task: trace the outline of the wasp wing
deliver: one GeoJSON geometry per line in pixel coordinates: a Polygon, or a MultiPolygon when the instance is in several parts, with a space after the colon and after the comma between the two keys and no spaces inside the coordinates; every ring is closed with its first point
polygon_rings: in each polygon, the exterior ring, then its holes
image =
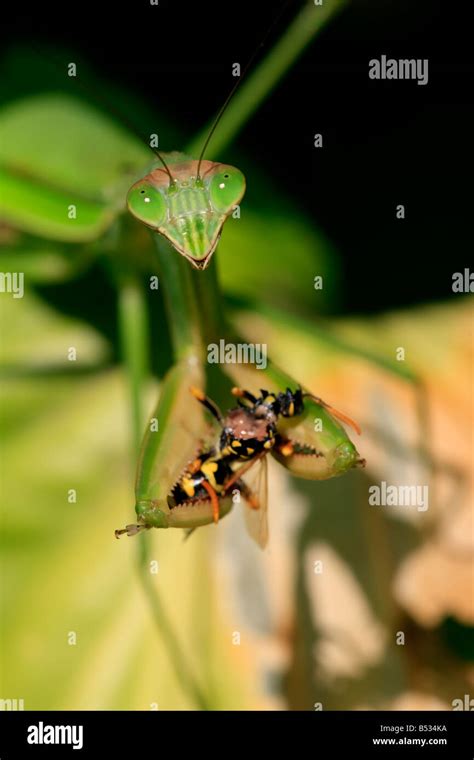
{"type": "Polygon", "coordinates": [[[267,457],[265,456],[256,461],[252,467],[238,480],[238,484],[244,503],[244,517],[248,533],[256,542],[261,548],[265,548],[268,541],[269,532],[268,529],[268,516],[267,512],[268,504],[268,492],[267,457]]]}

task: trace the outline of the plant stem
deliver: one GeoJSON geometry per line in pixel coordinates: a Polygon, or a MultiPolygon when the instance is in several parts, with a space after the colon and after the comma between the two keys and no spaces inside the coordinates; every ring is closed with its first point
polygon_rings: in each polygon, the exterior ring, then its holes
{"type": "Polygon", "coordinates": [[[119,283],[118,292],[118,306],[119,328],[123,361],[127,371],[131,408],[131,421],[133,454],[136,458],[143,432],[143,387],[149,373],[148,352],[148,318],[146,310],[146,305],[141,285],[136,278],[130,275],[122,278],[119,283]]]}
{"type": "Polygon", "coordinates": [[[192,671],[185,657],[176,634],[167,616],[156,587],[151,578],[149,570],[149,536],[142,534],[138,543],[139,555],[138,559],[141,583],[147,597],[154,621],[166,647],[167,655],[173,667],[178,681],[182,689],[193,701],[198,709],[208,711],[211,707],[200,687],[192,675],[192,671]]]}
{"type": "MultiPolygon", "coordinates": [[[[225,112],[219,124],[219,129],[213,137],[211,143],[213,155],[218,155],[234,138],[289,69],[312,39],[336,13],[344,7],[346,0],[325,0],[321,6],[316,6],[308,0],[281,38],[260,64],[248,77],[236,93],[225,112]]],[[[193,156],[198,156],[209,130],[209,125],[193,139],[186,152],[193,156]]]]}

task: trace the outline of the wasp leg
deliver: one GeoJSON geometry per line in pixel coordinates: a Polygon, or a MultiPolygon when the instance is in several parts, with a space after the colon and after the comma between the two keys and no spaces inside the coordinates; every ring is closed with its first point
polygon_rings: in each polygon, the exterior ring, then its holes
{"type": "Polygon", "coordinates": [[[292,443],[288,440],[284,440],[276,444],[275,448],[279,453],[286,457],[291,456],[294,452],[294,448],[292,443]]]}
{"type": "Polygon", "coordinates": [[[238,480],[237,484],[242,494],[251,508],[256,510],[260,509],[260,501],[256,495],[249,487],[244,481],[238,480]]]}
{"type": "Polygon", "coordinates": [[[255,404],[257,400],[255,396],[248,391],[242,389],[237,387],[233,387],[231,391],[232,395],[233,395],[239,398],[244,398],[253,404],[255,404]]]}
{"type": "Polygon", "coordinates": [[[203,480],[202,485],[205,489],[209,495],[211,502],[213,514],[213,519],[216,524],[219,519],[219,501],[217,493],[207,480],[203,480]]]}
{"type": "Polygon", "coordinates": [[[191,385],[190,390],[191,394],[216,418],[221,425],[223,424],[223,418],[221,413],[217,405],[210,399],[205,395],[203,391],[191,385]]]}
{"type": "Polygon", "coordinates": [[[328,412],[341,421],[353,428],[358,435],[361,435],[361,429],[359,425],[347,415],[331,406],[325,402],[320,398],[313,395],[309,393],[304,393],[302,397],[308,397],[312,399],[317,403],[324,407],[328,412]]]}
{"type": "Polygon", "coordinates": [[[268,452],[264,451],[259,454],[247,462],[234,473],[224,485],[224,492],[227,492],[232,485],[258,460],[265,456],[268,452]]]}

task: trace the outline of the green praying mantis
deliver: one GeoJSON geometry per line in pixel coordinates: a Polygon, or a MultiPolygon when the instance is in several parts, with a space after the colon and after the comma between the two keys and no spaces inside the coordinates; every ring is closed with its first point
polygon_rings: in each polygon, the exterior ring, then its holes
{"type": "MultiPolygon", "coordinates": [[[[309,393],[296,411],[279,417],[272,404],[279,405],[285,393],[291,398],[302,393],[298,383],[271,364],[260,376],[256,368],[226,365],[226,373],[232,381],[244,380],[246,390],[236,390],[253,403],[246,409],[237,434],[228,421],[233,412],[224,420],[221,413],[204,395],[199,399],[221,424],[222,430],[209,434],[202,410],[189,399],[188,385],[205,386],[202,348],[191,338],[188,355],[165,379],[155,417],[165,429],[147,432],[141,449],[136,484],[136,510],[139,521],[115,532],[116,538],[125,533],[130,536],[144,529],[178,527],[190,530],[216,521],[230,511],[233,500],[243,501],[249,532],[263,548],[269,536],[266,519],[266,472],[256,475],[258,496],[244,480],[251,468],[265,467],[268,450],[292,475],[315,480],[328,479],[365,464],[340,422],[348,423],[360,434],[359,428],[352,420],[309,393]],[[266,440],[267,452],[254,445],[245,459],[240,454],[248,430],[266,423],[265,436],[271,425],[272,441],[266,440]],[[176,487],[184,494],[183,483],[187,496],[178,504],[169,497],[176,487]],[[260,403],[252,392],[272,399],[271,405],[260,403]],[[234,436],[237,449],[231,449],[225,442],[229,435],[234,436]],[[258,383],[265,383],[270,392],[259,390],[258,383]],[[220,447],[213,444],[211,435],[221,441],[220,447]]],[[[222,108],[211,129],[198,160],[181,153],[157,154],[162,165],[134,184],[128,193],[127,206],[132,215],[167,242],[158,241],[162,265],[178,252],[196,270],[204,270],[209,266],[226,220],[242,200],[246,185],[243,173],[233,166],[204,159],[204,152],[222,114],[222,108]]],[[[196,279],[202,276],[199,271],[186,280],[176,271],[170,274],[182,286],[174,291],[175,308],[194,299],[198,304],[199,294],[196,279]]],[[[227,329],[224,323],[212,328],[225,334],[227,329]]],[[[208,289],[207,298],[217,299],[219,294],[208,289]]]]}

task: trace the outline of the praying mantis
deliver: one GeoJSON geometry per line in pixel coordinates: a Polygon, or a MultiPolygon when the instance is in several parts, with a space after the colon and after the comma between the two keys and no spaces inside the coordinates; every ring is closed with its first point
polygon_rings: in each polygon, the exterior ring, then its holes
{"type": "MultiPolygon", "coordinates": [[[[230,489],[240,484],[239,493],[252,492],[241,478],[250,466],[236,460],[236,452],[232,452],[232,465],[226,465],[218,479],[208,470],[201,470],[203,456],[209,457],[201,442],[205,436],[205,421],[196,410],[188,412],[189,405],[183,397],[185,383],[192,381],[198,366],[201,383],[204,378],[202,347],[198,348],[199,339],[190,338],[188,364],[163,383],[174,389],[171,393],[177,401],[171,416],[168,401],[160,402],[154,417],[161,419],[166,414],[167,440],[160,449],[159,431],[146,435],[141,452],[136,485],[136,510],[139,521],[115,532],[116,538],[125,532],[130,536],[145,528],[185,527],[189,529],[215,522],[232,508],[229,499],[230,489]],[[170,494],[185,481],[189,500],[171,503],[170,494]],[[194,419],[195,428],[189,436],[190,416],[194,419]]],[[[245,192],[245,177],[238,168],[204,159],[204,155],[210,139],[231,98],[227,99],[210,130],[198,160],[176,152],[165,156],[157,152],[162,167],[155,169],[133,185],[127,196],[128,210],[140,221],[164,239],[169,249],[163,251],[163,240],[157,240],[163,268],[167,270],[167,259],[178,253],[198,271],[208,267],[218,244],[225,222],[241,201],[245,192]]],[[[366,464],[336,418],[360,431],[355,422],[307,392],[308,402],[299,404],[298,413],[274,422],[281,443],[271,453],[293,474],[309,479],[326,479],[366,464]],[[321,425],[316,430],[314,419],[321,425]]],[[[262,397],[281,398],[285,392],[292,397],[301,392],[297,383],[271,365],[264,373],[271,392],[261,391],[262,397]]],[[[174,297],[181,305],[194,299],[194,316],[198,315],[199,290],[196,281],[185,277],[176,270],[168,275],[182,285],[174,297]]],[[[247,509],[260,511],[261,526],[250,531],[262,547],[266,545],[268,531],[266,527],[266,488],[259,499],[252,497],[245,499],[247,509]]],[[[261,418],[254,409],[265,407],[256,403],[250,412],[247,408],[247,428],[261,418]]],[[[203,394],[201,400],[219,421],[222,415],[203,394]]],[[[223,460],[213,454],[206,464],[218,470],[223,460]]],[[[255,462],[266,466],[266,451],[255,454],[255,462]]],[[[237,381],[240,368],[227,368],[227,374],[237,381]]],[[[206,296],[218,301],[216,289],[209,288],[206,296]]],[[[255,403],[257,399],[248,389],[241,394],[255,403]]],[[[258,373],[255,369],[255,376],[248,380],[256,391],[258,373]]],[[[213,332],[228,329],[223,325],[213,324],[213,332]]],[[[205,328],[200,338],[206,342],[205,328]]]]}

